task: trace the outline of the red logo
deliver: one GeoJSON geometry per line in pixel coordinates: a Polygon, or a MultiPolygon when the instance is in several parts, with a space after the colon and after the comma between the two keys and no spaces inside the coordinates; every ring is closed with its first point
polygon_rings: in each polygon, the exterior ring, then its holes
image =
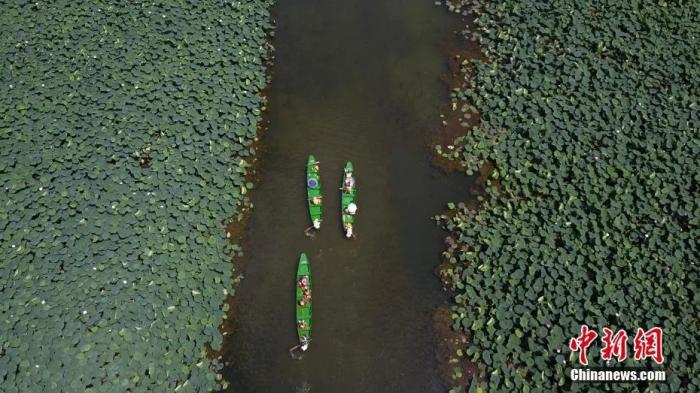
{"type": "Polygon", "coordinates": [[[658,364],[662,364],[664,360],[662,352],[663,330],[657,326],[646,331],[640,328],[638,328],[634,341],[634,360],[642,360],[650,357],[658,364]]]}
{"type": "Polygon", "coordinates": [[[626,332],[621,329],[613,336],[612,331],[608,328],[603,328],[604,333],[603,338],[604,346],[600,353],[603,360],[610,360],[612,356],[615,356],[620,363],[627,358],[627,343],[628,337],[626,332]]]}
{"type": "MultiPolygon", "coordinates": [[[[663,329],[659,327],[654,327],[648,330],[638,328],[633,341],[634,349],[634,359],[639,361],[649,358],[653,359],[658,364],[664,363],[663,350],[663,329]]],[[[620,362],[624,361],[628,356],[628,336],[626,331],[621,329],[617,331],[614,335],[612,330],[606,327],[603,330],[601,356],[602,360],[608,361],[614,357],[620,362]]],[[[574,352],[579,352],[579,363],[584,366],[588,365],[587,350],[598,337],[597,333],[589,329],[588,325],[582,325],[579,336],[571,339],[569,343],[570,350],[574,352]]]]}
{"type": "Polygon", "coordinates": [[[572,338],[569,344],[569,348],[574,352],[579,351],[579,363],[583,365],[587,365],[588,361],[586,351],[589,346],[593,343],[598,336],[598,334],[594,331],[589,330],[588,325],[581,325],[580,336],[577,338],[572,338]]]}

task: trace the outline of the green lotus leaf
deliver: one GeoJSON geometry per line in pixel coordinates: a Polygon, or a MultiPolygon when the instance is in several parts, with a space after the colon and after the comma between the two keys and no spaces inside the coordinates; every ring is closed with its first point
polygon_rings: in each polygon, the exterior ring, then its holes
{"type": "MultiPolygon", "coordinates": [[[[687,322],[697,324],[697,296],[681,290],[675,277],[697,276],[696,269],[681,261],[693,259],[694,244],[688,241],[698,230],[698,222],[687,219],[688,205],[698,198],[688,177],[697,178],[697,132],[700,122],[688,106],[678,105],[678,100],[663,101],[662,85],[678,99],[698,100],[698,76],[679,70],[693,68],[690,44],[667,33],[690,22],[686,14],[650,4],[630,8],[623,5],[604,11],[596,6],[588,10],[538,2],[514,5],[503,1],[480,4],[478,25],[482,30],[481,43],[489,62],[472,61],[477,73],[463,73],[466,84],[477,88],[452,90],[452,106],[472,105],[481,116],[481,124],[454,140],[455,151],[443,156],[460,161],[468,175],[477,171],[486,161],[496,167],[479,200],[482,204],[476,220],[460,211],[439,221],[450,233],[451,242],[445,256],[450,265],[455,304],[463,305],[472,317],[452,325],[455,330],[471,331],[472,326],[488,326],[474,333],[469,350],[478,361],[489,347],[491,362],[483,362],[480,377],[494,391],[511,391],[518,385],[539,390],[556,390],[567,382],[559,358],[566,356],[565,344],[583,323],[596,326],[622,326],[632,331],[641,319],[674,331],[688,331],[687,322]],[[515,352],[503,342],[510,330],[514,337],[527,337],[527,346],[515,352]],[[654,30],[653,48],[640,34],[652,25],[654,30]],[[501,330],[489,329],[493,315],[497,315],[501,330]],[[512,314],[501,310],[502,305],[515,301],[512,314]],[[540,38],[545,36],[556,45],[541,44],[540,38]],[[474,258],[464,258],[464,248],[473,252],[474,258]],[[554,350],[562,350],[562,355],[542,356],[554,350]],[[640,35],[620,35],[626,29],[640,35]],[[553,14],[543,15],[541,6],[553,14]],[[507,43],[518,36],[517,45],[507,43]],[[562,15],[563,23],[551,15],[562,15]]],[[[678,375],[691,375],[694,362],[689,348],[675,348],[684,359],[670,362],[678,375]]],[[[698,382],[680,377],[670,391],[695,389],[698,382]]],[[[628,391],[632,386],[610,385],[610,391],[628,391]]],[[[482,385],[472,382],[470,391],[482,385]]]]}

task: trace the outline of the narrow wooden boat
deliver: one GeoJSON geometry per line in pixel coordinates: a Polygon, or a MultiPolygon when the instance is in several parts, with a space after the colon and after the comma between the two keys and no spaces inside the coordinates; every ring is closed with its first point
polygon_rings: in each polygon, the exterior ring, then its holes
{"type": "Polygon", "coordinates": [[[341,187],[341,214],[343,226],[343,229],[347,238],[350,238],[354,236],[353,229],[357,207],[355,203],[356,188],[353,171],[353,166],[351,162],[347,162],[346,167],[345,165],[341,187]]]}
{"type": "Polygon", "coordinates": [[[303,351],[307,350],[311,339],[312,319],[312,302],[311,298],[312,282],[310,266],[306,254],[302,253],[299,260],[296,278],[295,288],[296,312],[296,321],[298,338],[300,347],[303,351]]]}
{"type": "Polygon", "coordinates": [[[310,218],[314,229],[319,229],[322,221],[322,197],[320,176],[318,163],[315,159],[313,155],[309,155],[307,163],[307,200],[310,218]]]}

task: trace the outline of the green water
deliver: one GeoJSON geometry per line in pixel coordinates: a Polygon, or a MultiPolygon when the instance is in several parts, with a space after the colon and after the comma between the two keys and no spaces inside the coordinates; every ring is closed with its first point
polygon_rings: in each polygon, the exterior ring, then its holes
{"type": "Polygon", "coordinates": [[[252,197],[255,207],[243,244],[242,274],[246,277],[236,291],[234,329],[225,341],[225,377],[232,382],[230,392],[439,392],[445,390],[438,378],[432,318],[435,307],[447,300],[433,271],[439,263],[445,234],[430,219],[449,201],[466,200],[470,183],[461,175],[446,176],[430,166],[430,130],[440,126],[439,107],[444,106],[449,92],[439,78],[447,72],[445,45],[459,21],[431,1],[370,0],[297,0],[279,2],[275,7],[275,59],[266,118],[270,122],[259,172],[259,184],[252,197]],[[294,276],[300,251],[309,255],[314,281],[314,329],[312,345],[302,360],[293,360],[286,350],[296,343],[294,308],[294,276]],[[325,199],[325,219],[320,232],[312,239],[303,235],[303,229],[310,225],[305,202],[305,161],[310,152],[320,160],[325,199]],[[343,166],[348,159],[354,162],[358,191],[357,240],[343,239],[339,213],[339,190],[343,166]]]}

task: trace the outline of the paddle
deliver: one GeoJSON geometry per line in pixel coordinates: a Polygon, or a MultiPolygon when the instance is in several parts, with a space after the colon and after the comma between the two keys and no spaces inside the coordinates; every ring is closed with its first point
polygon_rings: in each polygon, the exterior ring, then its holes
{"type": "Polygon", "coordinates": [[[314,229],[313,225],[304,230],[305,235],[311,237],[315,236],[314,235],[314,233],[311,233],[311,230],[314,229]]]}
{"type": "MultiPolygon", "coordinates": [[[[300,359],[300,357],[295,357],[294,355],[294,351],[302,347],[303,345],[304,344],[300,344],[294,346],[289,349],[289,352],[292,358],[296,360],[300,359]]],[[[309,338],[306,342],[306,344],[309,344],[312,340],[310,339],[309,338]]]]}
{"type": "Polygon", "coordinates": [[[292,347],[289,350],[290,354],[294,353],[293,352],[301,347],[301,345],[296,345],[292,347]]]}

